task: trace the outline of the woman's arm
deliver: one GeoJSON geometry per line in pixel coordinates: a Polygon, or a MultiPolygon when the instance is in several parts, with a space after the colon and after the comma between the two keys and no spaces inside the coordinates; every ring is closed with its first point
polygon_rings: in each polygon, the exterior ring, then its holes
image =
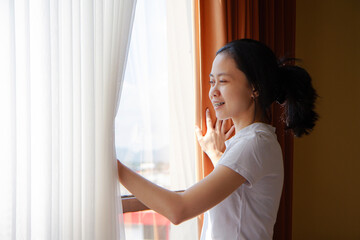
{"type": "Polygon", "coordinates": [[[142,177],[128,168],[118,161],[119,181],[144,204],[151,209],[165,216],[174,224],[179,224],[184,221],[194,217],[202,213],[216,205],[222,201],[241,185],[245,180],[243,177],[234,171],[224,166],[219,166],[211,173],[206,177],[188,189],[181,193],[178,193],[164,189],[142,177]]]}
{"type": "MultiPolygon", "coordinates": [[[[129,169],[120,162],[118,162],[119,181],[145,205],[168,218],[172,223],[177,224],[194,217],[202,213],[216,205],[222,201],[242,184],[246,181],[242,176],[230,169],[221,165],[215,168],[214,171],[202,180],[183,192],[179,193],[167,190],[147,180],[138,174],[129,169]]],[[[213,162],[217,162],[225,148],[224,141],[230,136],[234,129],[233,126],[229,131],[225,131],[224,123],[218,120],[214,127],[208,110],[206,114],[207,120],[207,133],[203,137],[199,128],[197,128],[196,133],[200,144],[202,148],[209,156],[213,162]]]]}

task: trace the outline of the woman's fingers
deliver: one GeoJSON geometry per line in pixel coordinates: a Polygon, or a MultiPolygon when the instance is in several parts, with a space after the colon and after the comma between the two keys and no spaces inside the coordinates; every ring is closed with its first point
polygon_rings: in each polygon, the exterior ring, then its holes
{"type": "MultiPolygon", "coordinates": [[[[228,129],[229,125],[230,127],[231,125],[231,119],[226,119],[228,120],[224,120],[222,123],[221,127],[221,131],[224,135],[225,134],[227,133],[231,135],[234,129],[235,128],[231,129],[232,128],[228,129]]],[[[231,126],[233,127],[235,126],[233,125],[231,126]]]]}
{"type": "Polygon", "coordinates": [[[226,128],[228,124],[228,121],[230,120],[224,120],[223,122],[222,120],[221,131],[223,133],[227,132],[226,131],[226,128]]]}
{"type": "Polygon", "coordinates": [[[216,121],[215,128],[217,132],[220,132],[221,125],[225,124],[224,123],[222,120],[216,119],[216,121]]]}
{"type": "Polygon", "coordinates": [[[203,137],[201,129],[197,126],[195,126],[195,132],[198,140],[199,140],[203,137]]]}
{"type": "Polygon", "coordinates": [[[207,129],[210,130],[208,129],[213,129],[213,126],[212,121],[210,115],[210,111],[208,108],[206,111],[206,121],[207,129]]]}
{"type": "Polygon", "coordinates": [[[235,128],[234,124],[225,135],[225,139],[227,139],[231,136],[235,129],[235,128]]]}

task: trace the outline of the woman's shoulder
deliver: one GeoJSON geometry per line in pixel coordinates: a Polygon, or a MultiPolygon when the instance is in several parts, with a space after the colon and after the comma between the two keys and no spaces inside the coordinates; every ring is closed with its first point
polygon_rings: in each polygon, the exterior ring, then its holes
{"type": "Polygon", "coordinates": [[[276,136],[275,132],[275,128],[270,125],[269,126],[257,124],[259,126],[253,126],[252,130],[246,132],[246,134],[236,135],[232,138],[235,138],[227,144],[225,152],[224,161],[229,161],[241,163],[249,161],[250,162],[252,161],[260,166],[263,165],[263,161],[269,161],[269,159],[273,159],[274,162],[281,158],[282,154],[281,148],[276,136]]]}
{"type": "Polygon", "coordinates": [[[281,163],[281,149],[277,140],[274,128],[266,126],[252,126],[252,128],[242,134],[236,134],[233,139],[228,145],[222,157],[217,164],[219,164],[227,166],[237,172],[245,178],[252,184],[262,177],[269,173],[276,171],[281,163]]]}
{"type": "Polygon", "coordinates": [[[254,123],[242,129],[237,133],[230,139],[225,142],[226,147],[229,148],[237,146],[237,147],[242,146],[246,146],[250,147],[261,146],[265,144],[273,143],[277,143],[277,138],[275,132],[275,127],[272,126],[268,124],[262,123],[254,123]]]}

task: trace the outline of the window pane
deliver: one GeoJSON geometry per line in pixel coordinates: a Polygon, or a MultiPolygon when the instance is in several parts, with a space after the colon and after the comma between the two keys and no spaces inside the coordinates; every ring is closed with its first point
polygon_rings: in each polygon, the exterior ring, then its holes
{"type": "Polygon", "coordinates": [[[171,225],[169,220],[153,211],[142,211],[144,212],[126,213],[124,215],[124,220],[126,231],[126,237],[129,239],[170,239],[170,233],[171,225]]]}

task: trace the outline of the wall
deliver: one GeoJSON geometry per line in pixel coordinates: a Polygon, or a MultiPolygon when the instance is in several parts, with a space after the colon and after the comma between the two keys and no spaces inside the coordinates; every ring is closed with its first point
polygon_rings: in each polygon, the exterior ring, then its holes
{"type": "Polygon", "coordinates": [[[318,102],[317,110],[321,117],[315,129],[311,135],[295,140],[294,151],[293,236],[293,240],[330,239],[360,239],[360,95],[360,0],[345,0],[341,1],[329,0],[298,0],[296,7],[296,56],[304,61],[300,65],[306,68],[312,76],[314,85],[321,97],[318,102]]]}

